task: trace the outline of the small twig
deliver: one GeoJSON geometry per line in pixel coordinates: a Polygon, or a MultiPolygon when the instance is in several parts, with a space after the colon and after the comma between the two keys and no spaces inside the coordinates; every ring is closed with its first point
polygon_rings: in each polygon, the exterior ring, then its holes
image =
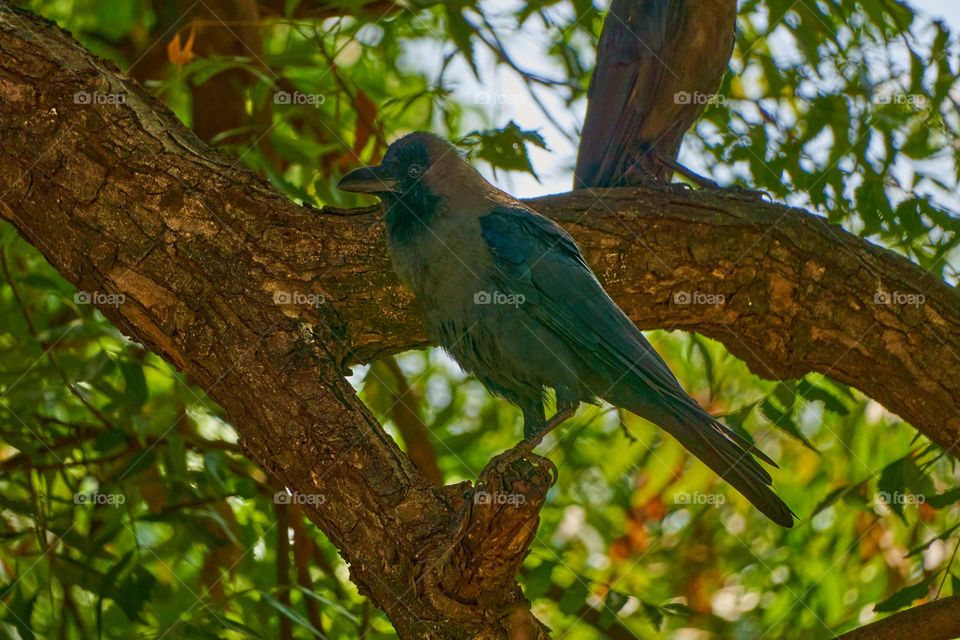
{"type": "Polygon", "coordinates": [[[519,66],[509,55],[505,46],[488,18],[484,16],[482,19],[484,25],[488,30],[494,42],[492,43],[484,37],[484,35],[478,28],[475,32],[480,40],[485,44],[498,59],[524,78],[527,82],[532,82],[553,88],[558,87],[575,87],[569,80],[556,80],[544,77],[526,70],[519,66]]]}
{"type": "MultiPolygon", "coordinates": [[[[45,443],[45,448],[52,453],[54,449],[76,445],[91,439],[100,431],[95,431],[94,433],[80,432],[73,434],[62,436],[49,443],[45,443]]],[[[5,471],[14,467],[33,468],[38,468],[30,465],[31,457],[29,454],[21,452],[0,461],[0,469],[5,471]]]]}
{"type": "Polygon", "coordinates": [[[38,465],[31,464],[31,460],[27,457],[16,456],[4,461],[0,466],[0,470],[5,472],[18,467],[26,470],[43,471],[60,469],[79,466],[102,464],[114,461],[134,452],[141,450],[140,447],[129,447],[117,453],[93,459],[88,459],[61,461],[55,463],[37,464],[38,465]]]}
{"type": "MultiPolygon", "coordinates": [[[[958,549],[960,549],[960,537],[958,540],[945,571],[944,576],[937,590],[935,597],[939,599],[942,591],[947,581],[950,576],[953,563],[957,555],[958,549]]],[[[960,595],[960,594],[953,594],[956,595],[960,595]]]]}
{"type": "MultiPolygon", "coordinates": [[[[289,523],[293,533],[293,548],[294,564],[297,575],[297,581],[304,590],[313,592],[314,586],[310,573],[311,547],[313,543],[303,525],[303,515],[299,508],[294,505],[291,510],[289,523]]],[[[324,629],[317,601],[312,597],[303,598],[307,611],[308,618],[312,626],[322,634],[324,629]]],[[[339,583],[335,576],[330,576],[332,582],[339,583]]]]}
{"type": "Polygon", "coordinates": [[[554,80],[537,75],[522,68],[510,57],[503,43],[492,24],[484,16],[483,21],[484,25],[489,31],[494,42],[489,41],[479,29],[475,31],[481,42],[489,48],[496,58],[516,72],[524,81],[528,93],[543,115],[566,139],[575,145],[578,141],[576,137],[565,129],[556,119],[531,86],[533,83],[554,89],[562,86],[575,88],[571,82],[564,80],[554,80]]]}
{"type": "MultiPolygon", "coordinates": [[[[289,531],[289,512],[286,504],[276,503],[275,510],[277,521],[277,539],[276,554],[277,576],[277,600],[289,610],[291,607],[290,586],[289,531]]],[[[292,621],[287,615],[278,612],[279,618],[280,634],[281,640],[292,640],[293,636],[292,621]]]]}
{"type": "Polygon", "coordinates": [[[371,618],[370,613],[370,604],[369,600],[365,600],[362,606],[362,613],[360,622],[358,626],[358,638],[365,638],[370,628],[370,622],[371,618]]]}

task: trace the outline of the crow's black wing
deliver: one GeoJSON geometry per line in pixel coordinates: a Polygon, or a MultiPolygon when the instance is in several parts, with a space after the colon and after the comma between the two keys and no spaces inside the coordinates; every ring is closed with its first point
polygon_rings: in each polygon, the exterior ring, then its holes
{"type": "Polygon", "coordinates": [[[689,399],[666,364],[643,335],[609,297],[585,262],[579,249],[571,237],[551,220],[525,209],[501,207],[480,219],[483,235],[495,257],[504,288],[522,294],[535,304],[524,306],[537,321],[583,353],[593,354],[592,364],[599,376],[615,380],[627,373],[635,382],[655,392],[689,399]]]}
{"type": "Polygon", "coordinates": [[[704,411],[683,389],[666,364],[643,335],[606,293],[586,263],[577,245],[569,235],[553,222],[517,203],[513,206],[500,206],[480,219],[482,234],[493,256],[501,290],[523,294],[528,302],[522,307],[543,329],[552,332],[580,354],[583,360],[615,395],[606,398],[654,422],[667,431],[696,456],[736,488],[771,519],[784,526],[792,526],[792,513],[770,488],[771,476],[750,454],[755,454],[766,462],[774,464],[766,455],[704,411]]]}

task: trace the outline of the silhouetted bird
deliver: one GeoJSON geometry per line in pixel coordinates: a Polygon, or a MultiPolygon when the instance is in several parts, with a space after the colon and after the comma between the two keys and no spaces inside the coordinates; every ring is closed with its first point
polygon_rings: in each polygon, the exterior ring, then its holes
{"type": "Polygon", "coordinates": [[[791,510],[770,490],[771,477],[749,452],[772,464],[766,456],[703,410],[683,389],[657,352],[602,288],[573,240],[562,228],[486,181],[447,141],[428,133],[412,133],[391,144],[380,165],[352,170],[338,183],[342,190],[375,194],[383,201],[389,252],[398,278],[415,292],[428,332],[466,371],[475,375],[489,391],[517,405],[523,413],[525,438],[535,446],[544,433],[572,415],[581,401],[592,402],[600,398],[645,418],[662,427],[778,524],[792,526],[791,510]],[[548,387],[556,392],[557,414],[547,423],[543,398],[548,387]]]}
{"type": "Polygon", "coordinates": [[[683,136],[699,117],[718,90],[733,50],[736,18],[736,0],[613,0],[601,34],[575,172],[574,188],[623,186],[653,179],[668,182],[674,171],[679,171],[702,186],[717,187],[714,183],[691,172],[676,162],[683,136]]]}

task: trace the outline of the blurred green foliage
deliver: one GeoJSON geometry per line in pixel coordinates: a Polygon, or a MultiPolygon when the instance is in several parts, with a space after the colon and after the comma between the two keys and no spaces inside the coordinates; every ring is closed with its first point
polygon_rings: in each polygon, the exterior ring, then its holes
{"type": "MultiPolygon", "coordinates": [[[[114,328],[64,280],[7,225],[0,234],[0,635],[15,638],[279,638],[381,638],[395,637],[388,622],[354,587],[336,550],[291,504],[277,504],[278,486],[242,454],[226,418],[195,384],[114,328]]],[[[560,471],[521,581],[539,616],[562,638],[682,637],[822,639],[921,598],[960,593],[958,463],[868,398],[818,375],[782,382],[761,381],[719,344],[697,336],[654,331],[652,340],[693,396],[780,461],[776,489],[802,518],[794,530],[779,530],[656,427],[607,407],[586,407],[545,445],[560,471]]],[[[364,2],[264,3],[248,55],[194,54],[211,30],[251,26],[211,21],[193,31],[185,21],[158,31],[163,0],[33,0],[22,4],[61,23],[93,51],[112,60],[146,82],[188,125],[206,104],[194,104],[195,88],[233,69],[246,79],[227,99],[242,100],[247,118],[227,123],[214,139],[297,201],[352,204],[333,184],[356,163],[376,160],[396,134],[428,128],[460,141],[493,172],[535,172],[528,150],[548,146],[541,132],[520,127],[487,88],[494,71],[514,75],[554,135],[576,140],[576,132],[548,104],[581,108],[603,10],[586,0],[515,3],[364,2]]],[[[745,0],[725,101],[713,105],[687,144],[713,174],[814,209],[952,281],[957,273],[958,217],[946,208],[960,176],[957,97],[958,37],[895,0],[745,0]]],[[[427,423],[445,482],[473,479],[491,455],[513,444],[521,433],[518,413],[487,394],[437,350],[399,357],[410,390],[403,398],[427,423]]],[[[396,380],[377,362],[353,377],[360,394],[395,437],[396,380]]]]}

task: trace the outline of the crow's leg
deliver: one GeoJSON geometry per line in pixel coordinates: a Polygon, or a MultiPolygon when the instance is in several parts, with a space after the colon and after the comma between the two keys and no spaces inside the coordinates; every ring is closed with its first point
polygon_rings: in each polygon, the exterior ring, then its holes
{"type": "Polygon", "coordinates": [[[541,431],[546,428],[548,423],[546,419],[542,401],[536,404],[532,403],[528,406],[521,405],[521,409],[523,417],[523,437],[524,441],[534,436],[541,431]]]}
{"type": "MultiPolygon", "coordinates": [[[[507,466],[532,454],[534,448],[539,445],[543,438],[554,429],[573,416],[577,408],[577,404],[570,406],[561,406],[549,421],[525,421],[525,438],[513,447],[491,459],[487,466],[497,467],[500,471],[504,471],[507,466]]],[[[555,466],[550,462],[555,478],[557,474],[555,466]]]]}
{"type": "Polygon", "coordinates": [[[525,439],[514,448],[524,448],[528,454],[539,444],[545,436],[575,414],[578,405],[559,406],[557,411],[543,427],[537,431],[531,434],[525,433],[525,439]]]}
{"type": "Polygon", "coordinates": [[[577,411],[577,405],[562,405],[557,408],[557,412],[541,427],[535,431],[528,433],[526,425],[524,425],[524,429],[523,440],[516,445],[511,451],[515,451],[519,455],[524,456],[532,453],[543,440],[546,435],[571,418],[577,411]]]}

